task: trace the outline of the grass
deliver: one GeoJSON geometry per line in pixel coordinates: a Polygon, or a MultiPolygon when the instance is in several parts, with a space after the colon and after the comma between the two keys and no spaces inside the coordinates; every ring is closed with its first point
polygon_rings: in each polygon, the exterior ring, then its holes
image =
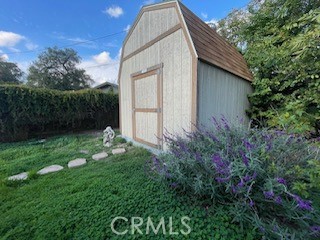
{"type": "Polygon", "coordinates": [[[213,214],[208,214],[204,208],[200,206],[195,201],[184,196],[179,196],[159,183],[152,180],[147,176],[145,169],[145,163],[150,157],[150,153],[140,148],[129,147],[128,152],[123,155],[111,156],[103,161],[95,162],[91,160],[91,155],[103,150],[101,138],[90,135],[71,135],[51,138],[42,143],[34,141],[6,144],[0,144],[0,203],[0,239],[169,239],[254,239],[251,229],[243,231],[236,225],[231,223],[231,219],[221,210],[213,214]],[[35,173],[29,181],[10,183],[5,180],[8,176],[25,171],[30,171],[34,173],[40,169],[51,164],[60,164],[66,168],[62,171],[37,177],[35,173]],[[112,232],[110,226],[112,219],[117,216],[122,216],[128,218],[129,222],[118,221],[116,227],[118,231],[130,229],[130,217],[142,217],[144,222],[141,228],[143,235],[129,233],[120,237],[112,232]],[[152,218],[155,225],[159,223],[161,216],[165,219],[167,235],[162,234],[162,230],[157,236],[153,234],[145,235],[147,216],[152,218]],[[172,217],[174,231],[185,229],[179,220],[184,216],[188,216],[190,220],[191,233],[186,236],[180,234],[168,237],[169,226],[169,217],[172,217]],[[88,160],[88,164],[82,167],[70,170],[66,166],[69,160],[85,156],[88,160]],[[78,153],[81,149],[90,151],[89,155],[78,153]]]}

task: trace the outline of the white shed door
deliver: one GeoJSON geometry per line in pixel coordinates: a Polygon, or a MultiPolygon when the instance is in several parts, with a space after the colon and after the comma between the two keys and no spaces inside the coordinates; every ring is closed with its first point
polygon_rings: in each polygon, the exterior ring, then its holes
{"type": "Polygon", "coordinates": [[[149,69],[133,74],[132,77],[132,81],[133,125],[133,138],[137,141],[146,144],[155,148],[161,149],[162,147],[162,101],[162,80],[161,75],[162,69],[162,65],[158,65],[149,69]]]}

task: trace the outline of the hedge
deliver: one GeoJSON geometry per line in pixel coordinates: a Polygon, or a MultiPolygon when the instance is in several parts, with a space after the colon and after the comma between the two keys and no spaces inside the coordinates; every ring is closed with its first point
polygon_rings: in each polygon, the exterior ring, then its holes
{"type": "Polygon", "coordinates": [[[24,86],[0,85],[0,142],[24,140],[33,137],[62,132],[78,130],[93,129],[101,129],[110,124],[113,128],[118,127],[118,95],[104,93],[98,90],[94,90],[90,89],[78,91],[61,91],[35,88],[31,88],[24,86]]]}

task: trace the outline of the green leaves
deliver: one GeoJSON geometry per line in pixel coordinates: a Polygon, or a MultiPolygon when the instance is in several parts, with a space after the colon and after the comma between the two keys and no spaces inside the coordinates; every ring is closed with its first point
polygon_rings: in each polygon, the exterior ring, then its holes
{"type": "Polygon", "coordinates": [[[87,75],[83,69],[78,69],[77,66],[81,61],[81,59],[75,50],[66,48],[67,49],[59,49],[56,47],[48,48],[48,49],[39,55],[38,60],[33,63],[29,70],[28,80],[27,84],[31,86],[37,87],[41,87],[60,90],[76,90],[83,89],[89,86],[92,81],[89,75],[87,75]]]}
{"type": "Polygon", "coordinates": [[[96,129],[103,128],[108,124],[114,127],[118,127],[118,96],[113,94],[106,94],[97,90],[85,90],[74,92],[65,92],[43,89],[4,85],[0,87],[0,130],[3,134],[0,135],[0,141],[6,141],[19,140],[28,138],[29,132],[33,136],[48,131],[59,132],[57,131],[76,129],[96,129]]]}
{"type": "Polygon", "coordinates": [[[0,56],[0,83],[13,84],[19,84],[20,82],[21,76],[22,78],[23,73],[17,65],[17,64],[9,62],[3,61],[0,56]]]}
{"type": "MultiPolygon", "coordinates": [[[[227,28],[233,24],[221,25],[220,33],[228,33],[227,40],[236,37],[242,41],[246,47],[242,51],[254,75],[254,92],[249,98],[252,107],[249,112],[251,118],[260,122],[266,122],[273,127],[283,126],[290,131],[315,135],[320,135],[319,117],[320,107],[320,89],[319,85],[320,65],[320,2],[316,0],[305,1],[295,0],[267,0],[262,2],[252,1],[249,5],[248,10],[242,17],[232,14],[220,22],[230,22],[237,24],[237,28],[227,28]]],[[[240,42],[232,41],[237,47],[240,42]]]]}

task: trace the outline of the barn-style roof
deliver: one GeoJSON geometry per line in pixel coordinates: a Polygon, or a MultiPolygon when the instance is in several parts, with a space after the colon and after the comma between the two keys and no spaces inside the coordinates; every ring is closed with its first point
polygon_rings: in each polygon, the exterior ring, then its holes
{"type": "Polygon", "coordinates": [[[178,0],[178,4],[180,8],[191,37],[199,59],[217,66],[223,69],[243,78],[247,80],[252,81],[252,75],[248,68],[247,64],[242,55],[238,51],[235,47],[230,44],[214,30],[210,27],[180,2],[178,0]]]}
{"type": "MultiPolygon", "coordinates": [[[[213,29],[210,27],[179,1],[175,0],[155,4],[147,5],[142,8],[135,22],[126,37],[124,44],[125,44],[143,13],[150,11],[166,8],[175,7],[179,15],[182,27],[188,39],[187,39],[196,57],[200,60],[218,67],[227,71],[248,81],[252,81],[253,77],[248,67],[246,62],[240,52],[235,47],[230,44],[213,29]]],[[[155,43],[151,41],[153,45],[155,43]]],[[[132,55],[136,52],[130,54],[132,55]]]]}

